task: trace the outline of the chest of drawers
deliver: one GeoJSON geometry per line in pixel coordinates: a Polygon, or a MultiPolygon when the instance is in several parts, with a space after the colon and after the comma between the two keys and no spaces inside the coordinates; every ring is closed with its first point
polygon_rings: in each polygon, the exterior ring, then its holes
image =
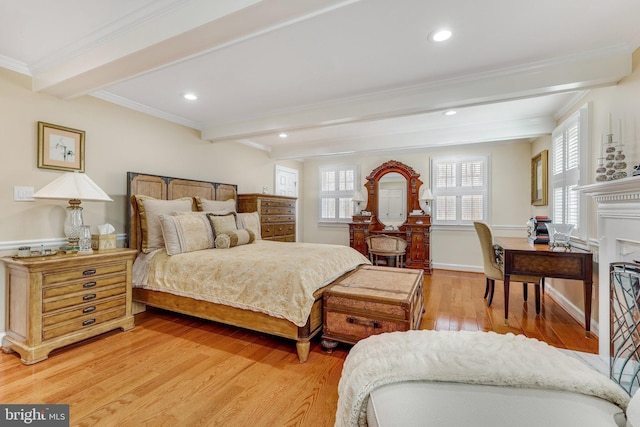
{"type": "Polygon", "coordinates": [[[132,263],[137,251],[129,249],[117,249],[88,255],[67,255],[36,258],[5,258],[7,297],[7,331],[2,343],[3,352],[19,352],[23,364],[32,364],[46,359],[52,350],[119,328],[125,331],[134,327],[134,320],[131,309],[131,279],[132,263]]]}
{"type": "Polygon", "coordinates": [[[238,212],[259,212],[261,223],[261,235],[263,239],[290,242],[296,242],[296,219],[295,215],[296,207],[296,197],[256,194],[240,194],[238,197],[238,212]]]}

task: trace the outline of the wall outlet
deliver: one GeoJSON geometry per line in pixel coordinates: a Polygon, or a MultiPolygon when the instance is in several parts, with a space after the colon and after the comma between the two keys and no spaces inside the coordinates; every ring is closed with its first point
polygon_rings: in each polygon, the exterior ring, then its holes
{"type": "Polygon", "coordinates": [[[34,191],[34,187],[14,186],[14,201],[32,201],[36,200],[33,197],[34,191]]]}

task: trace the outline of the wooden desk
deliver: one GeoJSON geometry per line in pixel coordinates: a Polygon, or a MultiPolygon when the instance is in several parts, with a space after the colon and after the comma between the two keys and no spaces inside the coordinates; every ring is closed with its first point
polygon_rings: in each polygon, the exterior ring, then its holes
{"type": "Polygon", "coordinates": [[[508,301],[510,277],[512,274],[581,280],[583,282],[585,313],[585,328],[587,337],[590,336],[590,331],[592,300],[593,264],[592,253],[576,248],[571,248],[571,251],[553,251],[545,244],[539,244],[535,245],[528,242],[526,238],[503,238],[495,238],[495,244],[501,248],[501,257],[498,261],[504,273],[505,317],[505,324],[508,319],[508,301]]]}

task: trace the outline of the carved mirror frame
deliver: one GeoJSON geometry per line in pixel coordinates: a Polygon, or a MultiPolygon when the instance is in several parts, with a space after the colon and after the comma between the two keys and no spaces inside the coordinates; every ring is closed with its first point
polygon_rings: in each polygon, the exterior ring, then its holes
{"type": "Polygon", "coordinates": [[[401,162],[392,160],[382,164],[371,172],[367,178],[367,183],[364,185],[367,190],[368,198],[367,205],[365,210],[371,212],[373,216],[372,221],[375,225],[375,229],[383,228],[384,226],[378,219],[378,181],[385,175],[391,172],[396,172],[403,176],[407,181],[407,215],[414,210],[420,210],[419,197],[419,189],[423,182],[419,179],[420,175],[409,166],[401,162]]]}

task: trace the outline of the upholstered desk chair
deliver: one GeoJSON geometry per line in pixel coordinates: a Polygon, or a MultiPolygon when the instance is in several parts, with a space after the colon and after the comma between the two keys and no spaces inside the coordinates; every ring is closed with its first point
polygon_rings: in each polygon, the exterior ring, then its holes
{"type": "MultiPolygon", "coordinates": [[[[484,298],[487,299],[487,306],[491,305],[493,298],[496,280],[504,281],[504,275],[497,262],[496,257],[496,249],[493,242],[493,236],[492,231],[488,224],[481,222],[474,222],[474,226],[479,238],[482,251],[484,267],[484,271],[486,278],[486,284],[484,298]]],[[[535,297],[536,313],[540,314],[540,287],[541,277],[530,276],[510,275],[510,282],[523,282],[523,291],[525,302],[527,299],[527,289],[528,283],[535,283],[535,297]]],[[[507,294],[504,298],[508,298],[507,294]]]]}
{"type": "Polygon", "coordinates": [[[390,261],[393,260],[396,262],[392,266],[399,267],[403,267],[403,263],[406,253],[407,241],[398,237],[386,235],[373,235],[367,237],[365,240],[368,247],[369,256],[370,260],[374,265],[378,265],[378,257],[382,257],[386,258],[386,265],[390,266],[390,261]]]}

